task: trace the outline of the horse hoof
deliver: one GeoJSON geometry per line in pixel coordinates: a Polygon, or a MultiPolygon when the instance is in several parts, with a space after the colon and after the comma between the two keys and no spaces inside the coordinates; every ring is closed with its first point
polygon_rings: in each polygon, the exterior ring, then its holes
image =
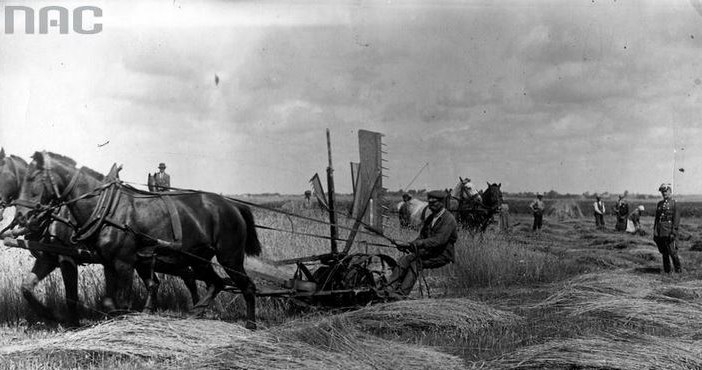
{"type": "Polygon", "coordinates": [[[257,330],[257,325],[255,322],[248,320],[247,319],[245,326],[246,329],[254,331],[257,330]]]}
{"type": "Polygon", "coordinates": [[[205,308],[203,307],[199,307],[195,306],[190,312],[189,318],[198,318],[204,315],[205,311],[205,308]]]}
{"type": "Polygon", "coordinates": [[[149,307],[145,306],[142,310],[141,312],[145,314],[154,314],[156,311],[155,307],[149,307]]]}

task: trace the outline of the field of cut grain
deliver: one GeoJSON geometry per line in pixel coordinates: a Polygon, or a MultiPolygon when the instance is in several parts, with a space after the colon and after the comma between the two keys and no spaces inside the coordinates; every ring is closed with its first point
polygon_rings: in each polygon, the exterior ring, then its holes
{"type": "MultiPolygon", "coordinates": [[[[614,218],[607,216],[608,231],[595,230],[591,217],[562,219],[546,217],[543,231],[532,234],[530,216],[514,213],[510,233],[499,233],[494,225],[485,235],[476,236],[460,231],[455,264],[426,272],[414,291],[414,299],[341,311],[306,307],[284,299],[260,298],[257,303],[260,330],[253,332],[243,329],[243,302],[239,296],[224,292],[201,319],[187,318],[190,297],[179,279],[165,278],[159,296],[161,308],[156,315],[137,314],[107,319],[100,311],[100,300],[103,293],[102,270],[96,266],[81,266],[80,296],[84,309],[83,329],[73,330],[39,322],[23,301],[19,288],[23,277],[33,262],[27,251],[0,249],[0,368],[86,369],[93,368],[329,369],[462,368],[489,369],[702,369],[702,282],[702,254],[694,250],[702,232],[697,218],[685,217],[682,228],[685,238],[678,245],[685,272],[679,277],[660,274],[661,260],[651,238],[613,232],[614,218]]],[[[329,235],[328,225],[256,209],[256,223],[286,231],[258,230],[264,248],[261,260],[276,260],[327,252],[330,242],[309,235],[329,235]]],[[[63,308],[61,275],[56,272],[39,286],[38,295],[51,306],[63,308]]],[[[274,205],[282,210],[324,220],[326,215],[303,206],[299,197],[291,197],[274,205]]],[[[398,240],[412,240],[417,232],[398,229],[393,218],[386,234],[398,240]]],[[[135,281],[134,310],[143,305],[143,287],[135,281]]],[[[402,254],[392,248],[368,247],[398,257],[402,254]]],[[[358,239],[384,243],[376,237],[362,234],[358,239]]],[[[651,216],[643,218],[644,228],[650,231],[651,216]]]]}

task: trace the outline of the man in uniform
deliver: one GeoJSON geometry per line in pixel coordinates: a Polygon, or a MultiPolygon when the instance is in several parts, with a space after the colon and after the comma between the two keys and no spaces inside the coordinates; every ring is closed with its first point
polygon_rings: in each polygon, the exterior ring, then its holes
{"type": "Polygon", "coordinates": [[[425,221],[418,237],[410,243],[402,242],[396,242],[397,247],[402,251],[408,252],[408,254],[400,258],[389,280],[389,297],[394,298],[403,298],[408,296],[412,290],[423,268],[429,269],[438,268],[454,261],[455,257],[454,246],[457,240],[457,223],[453,215],[445,209],[444,202],[446,195],[446,191],[436,190],[428,193],[428,206],[432,213],[425,221]]]}
{"type": "Polygon", "coordinates": [[[153,177],[155,185],[155,192],[165,192],[170,190],[170,175],[165,172],[166,167],[165,163],[160,163],[158,167],[160,172],[155,173],[153,177]]]}
{"type": "Polygon", "coordinates": [[[657,205],[654,222],[653,231],[653,238],[662,256],[664,272],[669,274],[671,271],[670,260],[672,260],[674,270],[677,274],[681,272],[681,267],[675,242],[678,232],[680,220],[680,214],[676,202],[672,197],[672,189],[670,184],[664,183],[658,188],[664,198],[657,205]]]}

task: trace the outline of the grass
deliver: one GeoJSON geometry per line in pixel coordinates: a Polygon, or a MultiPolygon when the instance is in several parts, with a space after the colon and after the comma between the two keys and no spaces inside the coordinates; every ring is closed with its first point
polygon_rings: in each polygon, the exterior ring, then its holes
{"type": "MultiPolygon", "coordinates": [[[[480,238],[461,231],[456,248],[456,263],[434,270],[426,270],[426,283],[433,298],[375,305],[354,311],[333,311],[299,306],[292,301],[269,298],[257,299],[257,313],[261,328],[251,339],[228,339],[217,345],[210,340],[223,329],[229,336],[242,332],[244,305],[240,296],[222,293],[202,320],[194,321],[184,318],[191,301],[180,279],[165,277],[160,292],[161,312],[155,316],[138,316],[130,321],[108,321],[73,334],[59,327],[49,328],[34,326],[18,287],[33,261],[26,251],[2,249],[0,258],[0,321],[5,323],[0,350],[35,345],[56,350],[24,355],[0,356],[0,368],[157,368],[194,366],[192,362],[182,361],[184,352],[201,367],[232,368],[246,363],[248,368],[396,368],[398,359],[408,359],[403,368],[421,368],[432,361],[445,364],[444,368],[652,368],[683,368],[700,364],[702,355],[694,348],[702,337],[698,311],[702,308],[702,286],[695,280],[702,277],[700,253],[680,249],[686,273],[683,278],[667,278],[647,273],[659,269],[660,257],[648,238],[594,230],[591,219],[573,220],[546,219],[544,230],[538,235],[530,231],[530,217],[515,214],[513,231],[505,235],[492,230],[480,238]],[[171,340],[181,341],[184,347],[158,348],[171,340]],[[190,325],[202,327],[207,333],[199,333],[190,325]],[[678,356],[674,359],[664,356],[663,350],[678,356]],[[612,347],[611,359],[607,360],[607,346],[612,347]],[[245,363],[249,353],[255,362],[245,363]],[[130,353],[126,350],[153,352],[130,353]]],[[[264,259],[276,260],[329,252],[329,240],[274,231],[259,230],[264,259]]],[[[328,225],[256,210],[256,223],[308,234],[329,235],[328,225]]],[[[81,267],[80,300],[91,309],[98,309],[102,291],[102,270],[96,266],[81,267]]],[[[53,307],[62,306],[62,277],[56,272],[39,286],[38,295],[53,307]]],[[[394,225],[385,231],[393,239],[409,241],[416,237],[416,231],[401,230],[394,225]]],[[[325,219],[324,215],[293,203],[280,203],[294,213],[325,219]]],[[[397,258],[402,255],[392,248],[359,246],[356,251],[384,252],[397,258]]],[[[693,220],[685,220],[684,231],[695,237],[702,231],[693,220]]],[[[382,239],[361,234],[357,239],[383,243],[382,239]]],[[[137,295],[144,295],[139,281],[137,295]]],[[[645,227],[650,227],[650,219],[644,219],[645,227]]],[[[135,299],[135,309],[143,301],[135,299]]]]}

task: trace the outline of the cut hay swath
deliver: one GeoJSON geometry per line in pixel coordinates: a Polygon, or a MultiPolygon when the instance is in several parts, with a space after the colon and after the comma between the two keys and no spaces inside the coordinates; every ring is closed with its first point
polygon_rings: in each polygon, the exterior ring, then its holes
{"type": "Polygon", "coordinates": [[[86,329],[58,334],[50,338],[25,341],[0,347],[0,366],[41,358],[58,356],[64,359],[81,358],[88,355],[99,358],[117,357],[133,358],[149,363],[157,362],[183,367],[230,369],[269,369],[274,368],[297,369],[353,369],[386,368],[421,369],[425,368],[462,369],[465,365],[461,359],[428,347],[383,339],[372,334],[379,328],[413,329],[428,332],[442,332],[467,335],[494,325],[509,325],[522,319],[518,316],[464,299],[431,299],[398,302],[367,307],[358,311],[294,321],[282,326],[259,332],[251,332],[238,325],[215,320],[180,319],[149,315],[132,315],[102,323],[86,329]]]}
{"type": "Polygon", "coordinates": [[[702,285],[696,282],[679,283],[663,282],[658,278],[619,273],[587,274],[571,280],[543,302],[535,307],[540,308],[554,308],[575,317],[588,316],[623,325],[632,324],[642,325],[646,327],[663,329],[680,336],[694,336],[702,330],[702,304],[697,300],[702,290],[702,285]]]}
{"type": "Polygon", "coordinates": [[[567,306],[573,301],[580,301],[587,298],[592,294],[609,294],[618,296],[633,297],[644,297],[652,293],[660,283],[660,280],[653,277],[629,274],[624,272],[603,272],[586,274],[558,283],[554,284],[555,293],[539,304],[538,307],[552,307],[567,306]]]}
{"type": "Polygon", "coordinates": [[[491,327],[498,326],[512,325],[522,321],[521,317],[510,312],[499,310],[478,302],[462,298],[453,299],[434,299],[408,300],[379,305],[370,306],[359,310],[347,313],[346,317],[356,325],[359,329],[372,332],[379,331],[401,332],[409,330],[438,333],[455,334],[466,336],[491,327]]]}
{"type": "Polygon", "coordinates": [[[616,336],[598,337],[576,339],[555,340],[542,344],[526,347],[505,355],[498,359],[484,364],[486,368],[495,369],[612,369],[630,370],[649,369],[702,369],[702,346],[696,341],[642,335],[629,332],[620,332],[616,336]]]}

